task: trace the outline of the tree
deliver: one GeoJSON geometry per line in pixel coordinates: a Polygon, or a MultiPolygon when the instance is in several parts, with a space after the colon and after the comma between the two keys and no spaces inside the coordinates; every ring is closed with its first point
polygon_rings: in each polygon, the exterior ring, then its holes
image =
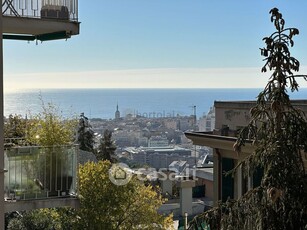
{"type": "Polygon", "coordinates": [[[91,126],[89,123],[88,118],[84,116],[84,113],[81,113],[79,121],[78,132],[77,141],[81,150],[92,152],[94,151],[94,142],[95,144],[94,137],[94,132],[91,128],[91,126]]]}
{"type": "Polygon", "coordinates": [[[4,132],[5,138],[23,138],[25,137],[26,127],[26,120],[21,117],[23,116],[19,115],[15,114],[16,115],[10,114],[8,118],[5,123],[4,128],[4,132]]]}
{"type": "Polygon", "coordinates": [[[298,91],[297,77],[303,77],[306,81],[306,75],[294,75],[293,72],[299,71],[300,62],[290,55],[289,47],[294,46],[293,36],[300,34],[297,28],[284,28],[285,21],[278,9],[274,8],[270,12],[272,22],[277,30],[272,35],[263,39],[266,44],[261,50],[261,54],[264,58],[265,64],[261,72],[272,71],[272,75],[263,91],[259,93],[256,104],[251,110],[251,122],[241,132],[234,147],[240,155],[240,148],[246,141],[246,134],[256,147],[255,152],[239,164],[245,168],[245,172],[251,174],[256,168],[263,168],[264,174],[260,186],[248,192],[236,201],[230,200],[207,212],[195,218],[191,224],[190,229],[197,229],[202,221],[210,225],[210,229],[267,229],[265,230],[307,229],[307,179],[301,153],[307,150],[307,126],[305,114],[299,109],[292,106],[287,90],[298,91]]]}
{"type": "Polygon", "coordinates": [[[26,137],[27,123],[27,119],[23,119],[21,115],[17,115],[17,114],[14,115],[10,114],[8,118],[5,120],[4,129],[4,137],[7,138],[12,138],[11,143],[14,144],[24,144],[25,141],[23,141],[19,139],[23,139],[26,137]]]}
{"type": "Polygon", "coordinates": [[[29,121],[27,127],[27,134],[26,139],[28,143],[45,147],[44,155],[37,155],[35,166],[38,173],[38,180],[43,183],[44,187],[49,190],[48,196],[56,196],[59,194],[58,189],[61,188],[61,191],[68,193],[73,179],[68,170],[70,166],[66,153],[67,148],[65,146],[74,144],[75,139],[77,120],[75,119],[67,119],[63,117],[56,106],[50,103],[46,105],[42,101],[42,112],[32,117],[29,121]],[[67,177],[67,182],[63,182],[63,177],[67,177]]]}
{"type": "Polygon", "coordinates": [[[80,208],[78,211],[79,220],[76,224],[76,229],[118,230],[123,229],[131,230],[134,229],[166,229],[172,224],[172,220],[171,216],[163,216],[157,213],[157,209],[161,206],[163,201],[160,195],[150,186],[146,186],[134,177],[130,181],[128,184],[119,187],[111,182],[109,178],[109,171],[112,164],[108,161],[100,161],[97,163],[89,162],[79,168],[80,190],[80,208]]]}
{"type": "Polygon", "coordinates": [[[116,162],[115,153],[116,147],[114,142],[112,139],[112,132],[107,129],[104,132],[103,136],[100,140],[100,142],[96,156],[97,160],[108,160],[111,162],[116,162]]]}
{"type": "Polygon", "coordinates": [[[52,208],[48,209],[39,209],[25,212],[25,211],[19,213],[19,216],[11,219],[7,227],[8,230],[43,230],[41,229],[48,230],[68,230],[72,229],[75,219],[76,221],[75,211],[70,208],[52,208]]]}
{"type": "Polygon", "coordinates": [[[54,104],[50,103],[46,105],[42,102],[42,112],[34,116],[29,120],[27,130],[27,135],[26,140],[30,143],[42,146],[56,146],[72,144],[74,142],[77,123],[77,119],[65,119],[54,104]]]}

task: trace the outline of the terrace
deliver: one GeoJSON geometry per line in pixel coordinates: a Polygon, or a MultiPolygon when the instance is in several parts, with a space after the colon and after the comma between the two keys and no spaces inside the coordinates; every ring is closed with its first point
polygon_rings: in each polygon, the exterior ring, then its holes
{"type": "Polygon", "coordinates": [[[36,208],[42,208],[66,206],[78,207],[78,200],[76,197],[78,186],[77,188],[78,147],[74,145],[72,146],[42,147],[34,146],[13,147],[5,149],[4,159],[5,169],[8,171],[5,173],[4,186],[5,212],[21,210],[30,210],[36,208]]]}

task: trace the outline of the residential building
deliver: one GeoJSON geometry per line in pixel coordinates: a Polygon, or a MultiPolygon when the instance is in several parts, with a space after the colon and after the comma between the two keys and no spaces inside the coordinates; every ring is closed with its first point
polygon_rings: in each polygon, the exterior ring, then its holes
{"type": "Polygon", "coordinates": [[[146,137],[141,137],[137,138],[137,140],[138,146],[142,146],[143,147],[148,146],[148,138],[146,137]]]}
{"type": "Polygon", "coordinates": [[[178,123],[179,123],[178,119],[174,118],[170,118],[166,119],[165,117],[164,121],[164,125],[167,129],[176,130],[178,129],[178,123]]]}
{"type": "Polygon", "coordinates": [[[195,120],[196,117],[192,115],[193,116],[181,117],[178,121],[178,129],[182,131],[193,130],[195,130],[196,126],[195,122],[196,118],[195,120]]]}
{"type": "Polygon", "coordinates": [[[183,172],[183,171],[186,167],[187,163],[188,162],[184,161],[178,160],[180,161],[173,161],[169,166],[169,170],[172,171],[180,173],[183,172]]]}
{"type": "Polygon", "coordinates": [[[191,150],[178,147],[141,147],[137,148],[133,147],[130,147],[125,149],[126,152],[129,153],[130,157],[132,160],[132,162],[137,163],[143,165],[147,165],[157,169],[165,168],[164,169],[168,168],[170,164],[174,161],[186,161],[186,163],[191,167],[196,164],[195,163],[195,157],[191,157],[191,150]]]}
{"type": "Polygon", "coordinates": [[[198,123],[199,131],[213,131],[215,127],[215,107],[210,107],[210,108],[209,112],[198,120],[198,123]]]}
{"type": "Polygon", "coordinates": [[[149,138],[148,143],[148,147],[167,147],[169,144],[169,142],[166,136],[153,136],[149,138]]]}
{"type": "Polygon", "coordinates": [[[113,138],[117,146],[120,147],[136,146],[139,142],[139,138],[143,137],[142,136],[142,133],[138,130],[136,129],[139,127],[131,129],[123,130],[115,130],[112,135],[113,138]]]}
{"type": "MultiPolygon", "coordinates": [[[[242,169],[239,167],[234,176],[226,176],[223,172],[231,170],[242,160],[251,154],[255,149],[251,142],[247,141],[244,147],[242,146],[240,154],[234,151],[233,146],[236,141],[236,135],[238,134],[238,130],[248,124],[250,120],[250,109],[255,105],[256,101],[217,101],[214,103],[215,111],[215,129],[211,132],[185,132],[186,137],[193,141],[193,145],[198,145],[210,147],[213,149],[214,174],[214,184],[213,188],[214,202],[216,205],[218,200],[225,201],[228,197],[233,198],[238,198],[240,197],[249,190],[259,185],[260,185],[262,174],[261,170],[256,170],[253,175],[246,176],[242,173],[242,169]]],[[[291,102],[294,106],[298,107],[306,113],[307,111],[307,100],[295,100],[291,102]]],[[[305,167],[307,168],[307,157],[305,153],[304,158],[305,167]]]]}
{"type": "MultiPolygon", "coordinates": [[[[17,0],[2,0],[2,11],[0,15],[0,79],[1,77],[0,86],[0,97],[3,98],[3,43],[2,39],[8,39],[32,41],[43,41],[61,39],[66,39],[79,34],[78,9],[78,0],[65,1],[49,0],[36,1],[36,5],[30,0],[19,1],[17,0]]],[[[19,210],[47,207],[54,207],[66,205],[76,205],[69,202],[67,198],[42,200],[34,199],[32,197],[22,201],[12,202],[4,202],[4,198],[0,199],[0,229],[4,229],[4,212],[8,211],[19,210]]],[[[3,128],[3,117],[1,114],[0,123],[0,152],[2,153],[0,159],[0,196],[4,197],[4,191],[14,189],[12,188],[4,188],[4,178],[13,173],[7,165],[4,165],[5,162],[3,128]],[[8,167],[8,172],[3,168],[8,167]]],[[[2,115],[3,113],[3,100],[0,100],[0,109],[2,115]]],[[[16,166],[19,171],[22,172],[21,166],[16,166]]],[[[78,199],[73,199],[73,202],[78,199]]]]}

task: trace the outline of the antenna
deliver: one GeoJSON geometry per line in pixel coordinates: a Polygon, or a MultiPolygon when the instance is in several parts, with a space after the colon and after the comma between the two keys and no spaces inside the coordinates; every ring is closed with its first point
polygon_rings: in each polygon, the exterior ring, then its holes
{"type": "MultiPolygon", "coordinates": [[[[193,128],[194,133],[196,130],[196,120],[197,122],[196,115],[196,105],[193,105],[189,107],[193,109],[193,123],[194,121],[193,128]]],[[[195,168],[197,168],[197,156],[196,145],[194,145],[194,152],[195,164],[195,168]]]]}
{"type": "Polygon", "coordinates": [[[193,105],[189,107],[193,109],[193,131],[196,131],[196,120],[197,122],[196,115],[196,105],[193,105]]]}

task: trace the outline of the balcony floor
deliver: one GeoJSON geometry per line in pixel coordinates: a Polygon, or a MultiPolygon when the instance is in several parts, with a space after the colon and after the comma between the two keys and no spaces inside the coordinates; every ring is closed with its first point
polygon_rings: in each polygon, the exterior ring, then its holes
{"type": "Polygon", "coordinates": [[[71,207],[77,209],[79,208],[80,203],[78,199],[76,198],[66,197],[64,198],[57,198],[41,199],[31,200],[5,201],[5,212],[20,211],[25,211],[29,210],[45,208],[64,207],[71,207]]]}
{"type": "MultiPolygon", "coordinates": [[[[78,22],[61,20],[51,19],[30,18],[20,17],[7,16],[3,15],[3,34],[22,35],[29,35],[33,36],[53,34],[55,33],[64,32],[69,36],[62,38],[67,38],[73,35],[79,35],[79,27],[80,23],[78,22]]],[[[37,39],[40,40],[42,39],[37,39]]]]}

